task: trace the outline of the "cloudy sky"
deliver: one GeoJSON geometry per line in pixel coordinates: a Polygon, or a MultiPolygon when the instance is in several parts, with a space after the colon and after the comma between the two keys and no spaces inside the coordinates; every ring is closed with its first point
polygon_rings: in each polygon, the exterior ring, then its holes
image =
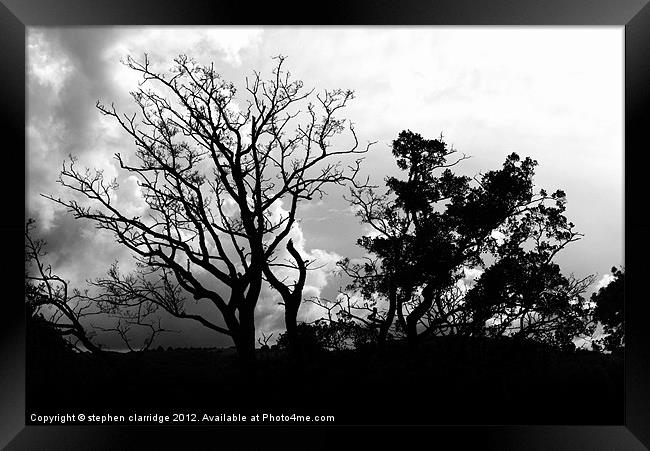
{"type": "MultiPolygon", "coordinates": [[[[565,250],[557,259],[566,274],[597,274],[603,281],[612,266],[623,265],[623,28],[417,27],[263,27],[156,28],[114,27],[76,28],[28,28],[27,68],[28,110],[27,141],[28,215],[38,220],[39,234],[49,242],[50,262],[58,273],[79,287],[85,280],[105,274],[108,264],[117,259],[127,268],[131,257],[109,235],[98,233],[90,223],[76,221],[40,193],[68,197],[56,181],[62,162],[70,154],[79,156],[80,164],[103,169],[120,181],[119,203],[126,209],[138,207],[137,185],[118,172],[112,154],[133,152],[132,141],[94,108],[97,99],[127,111],[132,103],[129,94],[138,80],[119,60],[129,54],[139,59],[146,51],[159,69],[169,68],[174,57],[183,52],[203,63],[213,62],[225,79],[240,85],[254,69],[268,75],[274,66],[273,55],[287,55],[286,67],[309,88],[350,88],[357,94],[344,115],[354,123],[360,142],[377,141],[366,160],[365,169],[375,183],[396,172],[389,145],[401,130],[410,129],[432,139],[442,133],[449,144],[473,158],[464,162],[461,170],[470,175],[499,166],[511,151],[539,160],[535,185],[551,190],[564,189],[568,197],[567,215],[586,236],[565,250]]],[[[329,272],[337,258],[362,255],[354,242],[364,231],[336,189],[325,199],[302,210],[300,226],[294,233],[294,240],[308,257],[322,262],[323,268],[309,274],[307,294],[333,297],[343,282],[329,272]]],[[[169,327],[185,332],[160,338],[161,345],[206,346],[229,345],[229,339],[202,328],[167,319],[169,327]]],[[[270,290],[265,291],[256,315],[260,329],[269,332],[282,327],[282,308],[270,290]]],[[[316,314],[307,307],[301,308],[304,316],[316,314]]]]}

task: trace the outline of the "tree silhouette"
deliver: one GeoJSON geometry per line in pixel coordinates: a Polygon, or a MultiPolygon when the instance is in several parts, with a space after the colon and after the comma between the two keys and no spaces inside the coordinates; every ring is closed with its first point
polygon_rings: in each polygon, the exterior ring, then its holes
{"type": "Polygon", "coordinates": [[[490,171],[473,178],[456,174],[452,169],[467,157],[452,157],[457,152],[441,139],[430,140],[410,131],[403,131],[393,143],[393,152],[399,168],[407,173],[406,179],[390,177],[385,181],[388,189],[384,194],[372,187],[352,188],[350,200],[363,222],[372,228],[373,234],[361,238],[358,243],[374,256],[363,263],[342,262],[342,267],[352,278],[350,289],[372,303],[382,297],[387,303],[379,338],[383,343],[396,320],[396,333],[404,333],[413,346],[425,335],[487,335],[515,334],[521,337],[553,339],[564,344],[577,333],[588,332],[588,307],[581,295],[592,281],[591,277],[579,280],[564,277],[552,260],[565,246],[581,237],[564,215],[566,201],[564,192],[559,190],[549,195],[545,190],[534,191],[533,179],[536,162],[513,153],[506,158],[502,168],[490,171]],[[470,290],[461,282],[467,269],[479,269],[483,274],[470,290]]]}
{"type": "Polygon", "coordinates": [[[606,286],[601,288],[591,296],[591,301],[596,304],[594,315],[595,319],[603,325],[603,329],[606,335],[601,341],[605,349],[614,352],[621,352],[624,348],[624,297],[625,275],[624,269],[614,267],[611,269],[613,280],[606,286]]]}
{"type": "MultiPolygon", "coordinates": [[[[148,318],[152,312],[148,304],[134,305],[132,309],[123,308],[129,303],[120,303],[124,300],[123,293],[117,293],[115,284],[90,283],[90,288],[95,288],[91,294],[89,289],[70,288],[68,281],[53,272],[53,268],[47,262],[46,241],[34,237],[35,221],[29,218],[25,228],[25,294],[28,325],[33,328],[36,338],[40,337],[38,346],[43,349],[50,345],[44,341],[55,343],[67,340],[72,347],[80,351],[88,351],[99,355],[103,347],[96,342],[97,331],[115,333],[130,351],[149,349],[158,335],[169,330],[163,328],[159,318],[148,318]],[[135,328],[145,330],[146,335],[139,349],[134,348],[134,341],[128,334],[135,328]],[[58,334],[59,340],[52,340],[58,334]],[[114,320],[114,325],[108,325],[114,320]]],[[[114,274],[117,270],[116,265],[112,265],[108,274],[114,274]]],[[[137,284],[133,283],[128,288],[133,289],[137,284]]]]}
{"type": "MultiPolygon", "coordinates": [[[[69,289],[69,282],[54,273],[52,268],[45,260],[47,256],[45,241],[34,237],[35,220],[29,219],[26,224],[24,233],[25,241],[25,297],[28,325],[35,329],[37,335],[50,337],[49,342],[56,336],[61,344],[63,339],[69,339],[70,345],[79,350],[85,350],[95,353],[101,352],[100,347],[91,340],[92,333],[82,323],[83,319],[97,314],[98,310],[95,304],[83,293],[77,289],[69,289]]],[[[45,346],[49,343],[40,343],[45,346]]]]}
{"type": "Polygon", "coordinates": [[[469,330],[473,335],[490,336],[510,335],[520,339],[531,339],[569,350],[574,349],[573,340],[578,337],[588,337],[593,333],[595,326],[592,321],[590,305],[582,295],[593,281],[593,276],[579,279],[562,275],[558,265],[541,258],[537,249],[502,258],[486,269],[473,288],[466,295],[466,305],[472,316],[472,323],[469,330]]]}
{"type": "Polygon", "coordinates": [[[130,57],[124,63],[143,78],[139,88],[131,94],[141,116],[118,113],[114,107],[96,103],[101,113],[115,120],[135,142],[136,156],[130,160],[117,153],[115,157],[122,171],[137,178],[147,210],[140,216],[129,216],[114,203],[117,181],[105,181],[102,171],[78,170],[75,158],[64,164],[59,182],[90,202],[88,206],[73,199],[52,199],[68,208],[76,217],[92,220],[98,228],[113,232],[118,242],[132,251],[140,265],[136,275],[128,276],[115,271],[96,283],[113,292],[116,310],[121,302],[128,308],[147,303],[152,311],[160,307],[175,317],[191,319],[213,330],[231,337],[244,363],[254,359],[255,334],[254,313],[264,278],[283,296],[287,329],[293,338],[308,264],[289,240],[286,247],[291,259],[279,260],[281,246],[294,226],[299,204],[323,195],[327,185],[343,185],[357,178],[362,155],[370,146],[360,147],[352,124],[337,115],[353,97],[352,91],[334,90],[315,95],[314,103],[308,102],[314,90],[304,90],[302,81],[294,80],[283,68],[284,57],[278,57],[271,79],[264,81],[256,71],[245,83],[245,96],[240,98],[234,85],[222,79],[212,65],[201,65],[184,55],[177,58],[170,73],[156,73],[146,55],[141,63],[130,57]],[[222,319],[189,314],[185,307],[185,293],[197,300],[205,300],[215,306],[222,319]],[[347,130],[349,134],[345,148],[333,141],[347,130]],[[347,167],[340,159],[345,156],[358,156],[347,167]]]}

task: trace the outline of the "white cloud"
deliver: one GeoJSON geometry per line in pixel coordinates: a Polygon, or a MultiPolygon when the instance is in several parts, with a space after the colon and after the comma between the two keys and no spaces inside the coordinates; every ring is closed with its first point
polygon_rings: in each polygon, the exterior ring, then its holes
{"type": "Polygon", "coordinates": [[[614,276],[610,274],[604,274],[597,283],[595,289],[596,287],[596,291],[600,290],[600,289],[605,287],[615,280],[614,276]]]}
{"type": "MultiPolygon", "coordinates": [[[[105,61],[115,63],[129,55],[139,60],[146,52],[150,57],[153,64],[160,65],[161,70],[171,66],[173,58],[181,54],[186,54],[205,64],[223,62],[235,68],[241,66],[244,52],[256,48],[259,44],[263,34],[263,29],[252,27],[185,27],[143,27],[139,28],[127,27],[122,29],[121,39],[105,49],[102,56],[105,61]]],[[[128,68],[116,66],[113,79],[117,83],[123,86],[133,86],[138,78],[128,68]]]]}
{"type": "MultiPolygon", "coordinates": [[[[291,239],[297,252],[309,263],[303,294],[303,299],[321,296],[322,291],[326,287],[336,270],[336,264],[342,257],[336,253],[320,249],[309,249],[306,238],[299,224],[294,224],[288,236],[278,248],[277,257],[277,262],[295,264],[284,243],[291,239]]],[[[279,304],[282,300],[280,295],[267,284],[263,289],[256,310],[257,327],[260,332],[275,333],[272,343],[284,329],[284,306],[279,304]]],[[[317,312],[318,308],[311,303],[302,302],[298,316],[298,321],[312,321],[317,313],[319,318],[322,312],[317,312]]],[[[298,276],[298,271],[291,268],[280,267],[273,270],[279,280],[286,280],[288,284],[295,282],[298,276]]],[[[273,207],[271,215],[275,221],[287,215],[288,211],[283,208],[281,202],[276,202],[273,207]]]]}
{"type": "Polygon", "coordinates": [[[121,183],[120,188],[124,198],[121,202],[123,206],[123,214],[128,217],[140,216],[145,212],[147,205],[143,197],[142,190],[139,184],[139,179],[135,176],[132,175],[127,177],[125,181],[121,183]]]}
{"type": "Polygon", "coordinates": [[[40,84],[51,88],[51,92],[55,97],[58,96],[69,75],[73,72],[73,67],[66,55],[59,52],[50,44],[42,31],[28,28],[27,33],[27,77],[40,84]]]}
{"type": "Polygon", "coordinates": [[[493,230],[491,233],[491,236],[497,243],[499,245],[503,244],[505,240],[505,234],[497,230],[493,230]]]}

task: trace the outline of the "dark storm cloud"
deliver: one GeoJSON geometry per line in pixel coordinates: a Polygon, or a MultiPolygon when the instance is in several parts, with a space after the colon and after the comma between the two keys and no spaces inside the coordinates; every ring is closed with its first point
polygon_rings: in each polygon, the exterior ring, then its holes
{"type": "MultiPolygon", "coordinates": [[[[48,43],[53,47],[55,52],[60,52],[72,67],[66,81],[63,85],[58,97],[58,102],[48,111],[60,121],[64,129],[63,139],[67,153],[78,154],[88,150],[89,134],[94,133],[93,124],[97,122],[99,116],[94,104],[103,96],[112,96],[116,93],[111,91],[112,84],[109,77],[111,73],[110,63],[103,58],[103,53],[108,43],[112,42],[116,34],[115,30],[108,28],[89,30],[85,28],[74,28],[70,29],[48,29],[46,33],[48,43]]],[[[33,106],[38,112],[38,105],[33,106]]]]}

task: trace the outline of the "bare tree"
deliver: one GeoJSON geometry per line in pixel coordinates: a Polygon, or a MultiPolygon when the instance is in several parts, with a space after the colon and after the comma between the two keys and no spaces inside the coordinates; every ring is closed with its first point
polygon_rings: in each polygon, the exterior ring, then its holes
{"type": "Polygon", "coordinates": [[[79,350],[85,350],[95,353],[100,353],[100,347],[91,341],[91,332],[82,324],[83,320],[100,313],[95,303],[88,299],[87,295],[78,290],[69,288],[69,282],[54,273],[52,268],[45,260],[47,254],[45,240],[34,238],[33,234],[36,221],[30,218],[25,225],[25,258],[26,262],[25,275],[25,299],[28,312],[32,317],[38,317],[40,321],[63,337],[69,340],[72,345],[79,350]]]}
{"type": "Polygon", "coordinates": [[[268,344],[268,343],[274,334],[275,333],[269,333],[271,334],[267,335],[263,332],[260,334],[263,335],[259,338],[257,340],[260,345],[262,349],[269,350],[270,348],[268,344]]]}
{"type": "MultiPolygon", "coordinates": [[[[163,327],[160,318],[157,314],[161,307],[167,311],[178,312],[178,308],[185,300],[178,284],[171,281],[169,271],[161,270],[151,270],[141,265],[130,274],[122,275],[119,270],[117,261],[110,266],[106,277],[96,279],[88,282],[95,290],[91,299],[106,316],[115,319],[113,327],[94,326],[97,330],[116,333],[129,351],[144,351],[150,349],[154,341],[159,334],[167,332],[176,332],[163,327]],[[144,331],[145,335],[137,349],[132,338],[134,328],[144,331]]],[[[175,317],[184,317],[179,312],[175,317]]]]}
{"type": "MultiPolygon", "coordinates": [[[[212,65],[201,65],[183,55],[177,58],[170,73],[156,72],[146,54],[142,62],[127,57],[125,64],[142,77],[140,88],[131,93],[140,114],[127,115],[98,102],[97,107],[101,113],[114,119],[135,142],[136,152],[132,162],[117,152],[115,156],[124,173],[137,177],[147,209],[141,216],[129,216],[114,203],[114,193],[118,188],[118,182],[105,180],[102,171],[78,170],[74,158],[63,165],[59,182],[90,202],[88,206],[75,200],[48,197],[65,206],[78,218],[90,219],[99,228],[112,232],[120,243],[132,251],[142,266],[158,274],[161,283],[175,283],[193,298],[212,303],[223,319],[188,314],[179,297],[166,300],[128,297],[147,303],[153,302],[174,316],[191,319],[213,330],[231,336],[243,361],[250,362],[254,357],[255,334],[254,313],[265,276],[284,298],[288,329],[293,327],[302,295],[305,262],[290,242],[286,248],[297,263],[298,276],[293,281],[276,275],[282,263],[276,261],[276,256],[295,223],[299,204],[322,196],[327,185],[342,185],[354,180],[359,173],[361,157],[370,145],[360,147],[352,124],[336,116],[353,97],[352,91],[334,90],[315,95],[315,103],[307,101],[314,94],[283,69],[284,57],[279,56],[271,79],[264,81],[256,71],[245,83],[245,99],[238,99],[234,85],[222,79],[212,65]],[[333,141],[347,130],[347,146],[333,141]],[[340,159],[345,156],[358,156],[345,166],[340,159]]],[[[129,281],[113,277],[105,280],[105,284],[129,281]]],[[[142,289],[144,279],[133,280],[142,289]]]]}

